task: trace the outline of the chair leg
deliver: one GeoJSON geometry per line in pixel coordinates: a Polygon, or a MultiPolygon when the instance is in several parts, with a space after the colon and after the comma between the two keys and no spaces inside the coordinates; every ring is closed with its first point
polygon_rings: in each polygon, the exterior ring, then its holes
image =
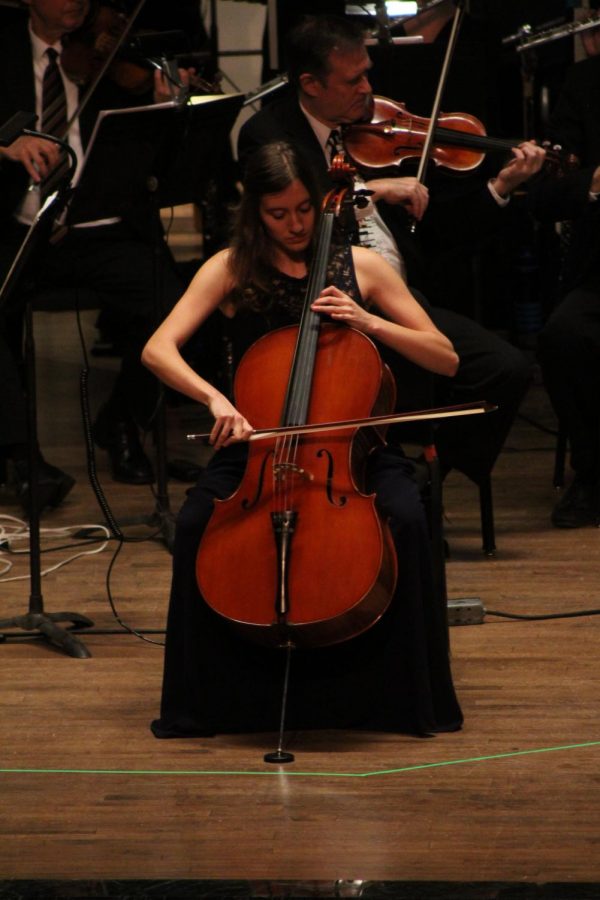
{"type": "Polygon", "coordinates": [[[559,421],[556,446],[553,479],[553,484],[556,489],[561,489],[564,485],[564,476],[567,446],[567,434],[565,429],[559,421]]]}
{"type": "Polygon", "coordinates": [[[495,555],[496,550],[492,492],[491,485],[491,476],[487,475],[479,484],[480,507],[482,542],[482,547],[485,555],[491,557],[495,555]]]}
{"type": "MultiPolygon", "coordinates": [[[[427,467],[428,476],[425,502],[429,522],[432,556],[432,572],[436,597],[443,612],[444,618],[447,623],[447,595],[445,545],[443,531],[442,479],[435,445],[432,443],[424,447],[423,454],[427,467]]],[[[449,647],[449,632],[447,624],[445,634],[447,644],[449,647]]]]}

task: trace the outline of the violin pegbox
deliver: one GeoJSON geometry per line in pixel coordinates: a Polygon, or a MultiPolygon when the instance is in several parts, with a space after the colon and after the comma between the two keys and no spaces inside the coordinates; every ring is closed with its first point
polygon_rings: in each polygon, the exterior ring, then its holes
{"type": "Polygon", "coordinates": [[[553,144],[549,140],[545,140],[540,144],[546,152],[546,156],[544,164],[544,169],[554,175],[560,177],[564,175],[577,170],[580,166],[580,160],[575,154],[564,151],[560,144],[553,144]]]}

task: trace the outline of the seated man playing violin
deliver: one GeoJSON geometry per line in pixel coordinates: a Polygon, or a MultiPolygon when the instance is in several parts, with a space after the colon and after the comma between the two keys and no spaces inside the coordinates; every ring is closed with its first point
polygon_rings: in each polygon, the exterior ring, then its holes
{"type": "MultiPolygon", "coordinates": [[[[154,326],[155,262],[162,287],[161,302],[166,309],[171,307],[184,289],[172,259],[162,241],[157,259],[154,242],[155,215],[148,215],[147,208],[133,209],[127,217],[85,223],[70,230],[59,242],[49,245],[36,260],[36,290],[88,288],[100,296],[118,330],[123,349],[122,364],[110,396],[96,418],[93,431],[97,445],[107,450],[114,480],[135,484],[147,484],[154,480],[152,465],[141,447],[138,428],[148,426],[158,397],[156,382],[139,363],[141,348],[154,326]]],[[[90,85],[76,85],[65,76],[61,58],[63,39],[81,27],[90,11],[90,0],[23,0],[28,13],[2,30],[0,37],[0,124],[9,120],[18,110],[37,114],[39,129],[68,139],[80,162],[100,109],[132,107],[171,97],[158,72],[149,94],[133,96],[107,77],[101,77],[91,94],[86,93],[90,85]],[[51,103],[43,104],[51,91],[51,103]]],[[[20,136],[7,148],[0,148],[0,279],[8,270],[38,210],[47,177],[61,166],[62,156],[56,144],[31,136],[20,136]]],[[[3,314],[2,331],[13,358],[19,359],[22,310],[16,301],[3,314]]],[[[55,490],[48,489],[49,505],[57,505],[72,478],[50,466],[44,476],[54,483],[55,490]]],[[[13,437],[3,453],[18,462],[26,436],[20,434],[13,437]]]]}
{"type": "MultiPolygon", "coordinates": [[[[286,57],[291,90],[250,118],[241,129],[238,148],[242,164],[252,150],[269,140],[286,140],[303,152],[323,186],[329,183],[330,146],[343,136],[343,128],[369,118],[373,102],[368,75],[371,64],[360,28],[349,19],[334,16],[305,18],[289,35],[286,57]]],[[[477,483],[489,475],[516,413],[529,379],[529,367],[521,352],[471,320],[446,309],[431,307],[420,297],[434,322],[452,341],[461,361],[457,374],[453,378],[434,376],[433,397],[425,398],[440,406],[484,398],[499,407],[485,422],[465,419],[440,424],[435,437],[443,472],[456,467],[477,483]]],[[[420,270],[418,249],[410,228],[410,220],[424,221],[430,214],[428,189],[414,177],[398,177],[396,169],[392,176],[373,177],[367,172],[360,172],[372,201],[358,223],[359,241],[372,247],[405,275],[410,287],[423,288],[418,279],[420,270]]],[[[496,226],[512,191],[541,168],[545,152],[530,141],[513,149],[510,159],[489,183],[462,200],[450,230],[451,237],[464,241],[496,226]]],[[[409,391],[398,377],[400,404],[415,405],[413,372],[409,391]]],[[[397,376],[404,372],[396,365],[397,376]]]]}
{"type": "Polygon", "coordinates": [[[572,479],[552,510],[551,521],[556,528],[596,527],[600,522],[600,157],[600,55],[593,53],[569,68],[559,99],[549,119],[549,138],[560,143],[565,151],[575,154],[581,163],[580,167],[559,177],[551,172],[540,178],[529,194],[529,204],[534,214],[542,221],[559,221],[563,223],[564,253],[560,283],[560,301],[549,317],[539,337],[538,352],[545,386],[560,423],[568,438],[572,479]]]}

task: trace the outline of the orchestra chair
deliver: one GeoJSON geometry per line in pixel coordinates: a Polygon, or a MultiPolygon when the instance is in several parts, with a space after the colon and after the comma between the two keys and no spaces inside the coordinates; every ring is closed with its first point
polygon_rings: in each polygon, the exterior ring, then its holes
{"type": "MultiPolygon", "coordinates": [[[[485,556],[492,557],[496,554],[495,524],[493,504],[492,477],[488,474],[475,484],[478,491],[480,526],[482,549],[485,556]]],[[[431,447],[429,454],[434,452],[435,444],[434,439],[423,444],[423,455],[427,455],[426,448],[431,447]]],[[[427,477],[419,476],[419,484],[428,485],[427,477]]],[[[441,483],[439,490],[443,498],[443,483],[441,483]]],[[[443,515],[443,500],[442,498],[439,505],[443,515]]],[[[422,455],[417,460],[413,459],[415,463],[422,461],[422,455]]]]}
{"type": "Polygon", "coordinates": [[[484,554],[489,557],[495,556],[496,549],[495,536],[495,528],[491,476],[489,472],[478,484],[481,529],[482,547],[484,554]]]}
{"type": "MultiPolygon", "coordinates": [[[[411,375],[415,370],[411,363],[401,362],[385,347],[380,345],[379,349],[383,360],[392,371],[397,385],[411,384],[410,406],[405,407],[406,397],[397,411],[405,411],[432,408],[436,405],[434,401],[434,384],[433,375],[419,371],[416,381],[411,381],[411,375]]],[[[495,530],[491,473],[488,473],[475,482],[478,490],[480,525],[483,553],[489,557],[494,556],[496,551],[495,530]]],[[[436,423],[409,423],[389,426],[387,437],[389,443],[417,447],[435,446],[436,423]]],[[[443,478],[439,489],[443,494],[443,478]]]]}
{"type": "MultiPolygon", "coordinates": [[[[568,446],[568,439],[566,427],[558,420],[553,477],[553,485],[557,491],[564,487],[566,458],[568,446]]],[[[564,220],[556,224],[556,230],[559,237],[559,268],[558,281],[560,288],[558,293],[560,298],[564,292],[564,281],[565,264],[571,247],[573,227],[571,221],[564,220]]]]}

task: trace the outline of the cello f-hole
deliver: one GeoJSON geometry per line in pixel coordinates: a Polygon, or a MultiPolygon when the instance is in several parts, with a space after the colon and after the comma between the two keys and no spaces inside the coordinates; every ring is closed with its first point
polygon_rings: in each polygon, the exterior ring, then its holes
{"type": "Polygon", "coordinates": [[[343,495],[340,496],[339,501],[336,502],[333,496],[332,488],[334,472],[334,466],[332,454],[325,448],[321,448],[316,454],[318,458],[326,457],[327,461],[326,490],[327,497],[330,504],[341,509],[347,502],[347,497],[343,495]]]}
{"type": "Polygon", "coordinates": [[[271,451],[265,455],[260,468],[260,474],[258,479],[256,492],[254,497],[251,501],[247,498],[242,500],[241,505],[244,510],[250,510],[257,504],[263,492],[264,476],[265,471],[269,458],[274,455],[274,451],[271,451]]]}

